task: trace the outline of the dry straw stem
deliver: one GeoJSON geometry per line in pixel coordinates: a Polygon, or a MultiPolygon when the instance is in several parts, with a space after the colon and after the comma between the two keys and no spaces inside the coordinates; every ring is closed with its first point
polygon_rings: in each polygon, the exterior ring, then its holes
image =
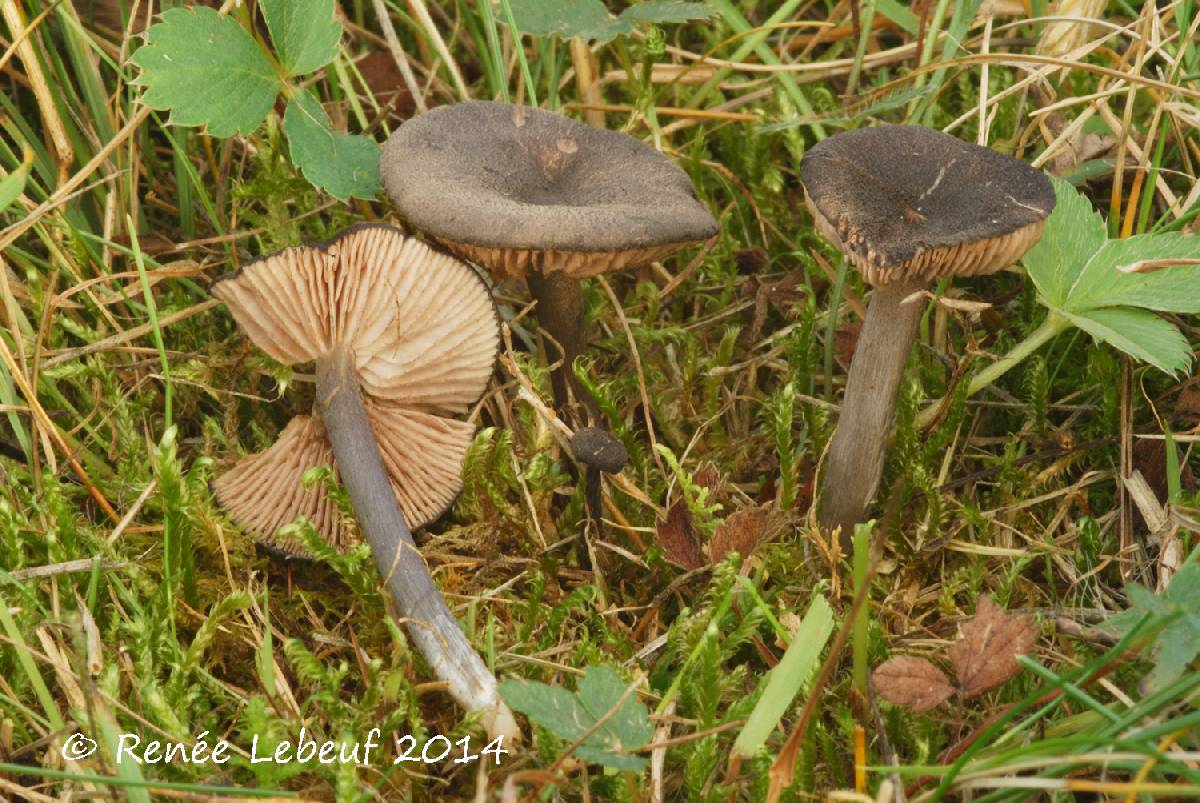
{"type": "Polygon", "coordinates": [[[33,32],[53,10],[55,6],[51,5],[43,11],[30,23],[22,29],[18,31],[18,35],[14,37],[13,41],[0,57],[0,71],[2,71],[9,61],[21,46],[33,32]]]}
{"type": "MultiPolygon", "coordinates": [[[[758,115],[710,110],[704,110],[665,106],[654,106],[656,115],[690,118],[700,121],[753,122],[759,119],[758,115]]],[[[563,108],[569,110],[579,109],[587,111],[614,112],[632,114],[639,110],[635,107],[628,104],[596,103],[576,103],[565,104],[563,108]]]]}
{"type": "MultiPolygon", "coordinates": [[[[74,452],[69,446],[42,406],[27,377],[18,365],[3,338],[0,338],[0,355],[13,380],[25,398],[43,435],[50,438],[68,464],[101,508],[115,523],[121,519],[100,489],[92,483],[83,467],[74,457],[74,452]]],[[[53,451],[47,450],[47,457],[51,462],[51,470],[56,471],[53,462],[53,451]]]]}
{"type": "Polygon", "coordinates": [[[24,217],[0,232],[0,251],[6,249],[47,214],[62,204],[98,169],[107,161],[114,151],[124,143],[140,126],[148,118],[152,111],[149,107],[143,106],[109,142],[73,176],[63,184],[45,201],[24,217]]]}
{"type": "Polygon", "coordinates": [[[1043,55],[1064,56],[1084,42],[1089,36],[1092,23],[1100,20],[1106,4],[1105,0],[1062,0],[1057,8],[1059,18],[1045,25],[1037,47],[1043,55]]]}
{"type": "MultiPolygon", "coordinates": [[[[45,361],[43,366],[49,368],[88,355],[105,351],[122,344],[150,334],[155,326],[151,323],[146,323],[79,347],[59,352],[45,361]]],[[[220,300],[210,299],[158,319],[158,327],[163,328],[207,311],[221,304],[220,300]]]]}
{"type": "Polygon", "coordinates": [[[593,127],[605,128],[605,118],[602,110],[603,102],[602,85],[596,80],[596,67],[594,54],[583,39],[579,37],[572,37],[570,41],[570,53],[578,89],[583,102],[580,107],[584,109],[586,122],[593,127]]]}
{"type": "MultiPolygon", "coordinates": [[[[414,15],[421,24],[425,33],[433,43],[435,49],[444,62],[450,74],[460,100],[469,100],[472,96],[463,78],[457,63],[449,51],[438,27],[431,16],[424,0],[408,0],[408,4],[414,15]]],[[[479,0],[484,3],[489,0],[479,0]]]]}
{"type": "Polygon", "coordinates": [[[617,316],[626,337],[638,382],[639,391],[644,411],[645,424],[651,453],[660,472],[665,476],[667,472],[658,453],[656,437],[653,422],[654,417],[645,380],[645,375],[636,341],[624,312],[623,306],[604,276],[598,276],[597,281],[604,290],[617,316]]]}
{"type": "MultiPolygon", "coordinates": [[[[0,10],[14,38],[14,44],[20,56],[25,72],[35,96],[46,129],[53,143],[61,181],[74,158],[74,150],[58,112],[54,97],[46,81],[33,41],[33,25],[26,29],[22,12],[15,0],[4,0],[0,10]]],[[[44,13],[34,23],[46,18],[44,13]]]]}
{"type": "Polygon", "coordinates": [[[408,91],[419,113],[427,110],[424,94],[417,82],[408,59],[396,33],[384,0],[372,0],[372,5],[381,28],[385,36],[387,46],[400,72],[408,91]]]}
{"type": "MultiPolygon", "coordinates": [[[[1122,120],[1119,130],[1118,149],[1111,191],[1109,216],[1111,220],[1115,221],[1120,219],[1124,172],[1126,163],[1126,152],[1130,139],[1134,102],[1137,96],[1137,85],[1132,81],[1128,81],[1122,120]]],[[[1149,25],[1149,20],[1144,13],[1138,20],[1142,35],[1137,38],[1133,44],[1134,62],[1133,74],[1141,76],[1146,56],[1146,40],[1145,33],[1149,25]]],[[[1127,50],[1122,56],[1122,65],[1126,62],[1129,54],[1127,50]]],[[[1153,7],[1153,3],[1146,3],[1144,9],[1153,7]]],[[[1122,508],[1126,505],[1122,495],[1122,508]]],[[[1147,142],[1152,142],[1152,138],[1148,135],[1147,142]]]]}
{"type": "MultiPolygon", "coordinates": [[[[1122,79],[1150,88],[1158,89],[1168,95],[1176,94],[1196,100],[1200,100],[1200,90],[1110,68],[1086,62],[1074,62],[1063,59],[1029,54],[976,54],[958,57],[923,68],[913,72],[928,72],[955,66],[965,66],[988,63],[1016,67],[1020,67],[1031,64],[1070,68],[1091,72],[1111,78],[1122,79]]],[[[906,75],[904,81],[910,77],[906,75]]]]}

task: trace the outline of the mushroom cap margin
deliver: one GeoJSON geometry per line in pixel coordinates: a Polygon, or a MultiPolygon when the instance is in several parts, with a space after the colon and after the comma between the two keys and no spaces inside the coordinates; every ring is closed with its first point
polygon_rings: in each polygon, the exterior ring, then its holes
{"type": "Polygon", "coordinates": [[[1043,172],[1017,159],[931,129],[905,125],[886,125],[838,134],[814,146],[800,163],[806,202],[820,231],[853,260],[869,283],[878,286],[902,279],[976,275],[995,272],[1017,261],[1039,239],[1046,219],[1056,204],[1053,186],[1043,172]]]}
{"type": "Polygon", "coordinates": [[[717,234],[718,224],[696,196],[690,179],[680,167],[652,147],[626,134],[591,127],[546,110],[486,101],[471,101],[436,108],[404,123],[385,143],[380,165],[384,184],[402,218],[460,253],[475,248],[479,263],[497,272],[522,275],[529,270],[563,270],[580,277],[638,265],[717,234]]]}
{"type": "Polygon", "coordinates": [[[256,260],[214,282],[211,293],[224,302],[251,340],[274,359],[289,365],[313,362],[341,342],[352,348],[363,389],[376,398],[431,412],[462,413],[482,395],[492,371],[499,346],[498,316],[488,287],[471,267],[388,225],[373,224],[351,227],[327,243],[315,246],[296,246],[256,260]]]}

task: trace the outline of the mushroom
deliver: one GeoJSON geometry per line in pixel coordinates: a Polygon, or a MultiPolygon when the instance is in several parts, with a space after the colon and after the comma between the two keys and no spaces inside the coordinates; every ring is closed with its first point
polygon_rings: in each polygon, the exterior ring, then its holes
{"type": "Polygon", "coordinates": [[[440,107],[404,122],[384,145],[380,165],[382,180],[400,216],[452,251],[500,276],[524,277],[536,302],[539,323],[561,349],[562,364],[553,376],[555,400],[560,409],[566,409],[573,361],[583,350],[581,278],[640,265],[662,258],[688,244],[715,236],[718,224],[696,195],[688,174],[654,148],[626,134],[591,127],[542,109],[477,100],[440,107]]]}
{"type": "MultiPolygon", "coordinates": [[[[333,503],[320,488],[305,489],[301,478],[309,467],[332,464],[347,491],[359,525],[408,633],[433,670],[466,709],[479,712],[491,736],[520,736],[513,715],[498,696],[496,680],[465,637],[433,581],[409,530],[439,516],[459,490],[461,464],[475,427],[447,416],[463,412],[480,396],[490,376],[498,347],[497,319],[487,287],[471,268],[386,225],[354,226],[323,246],[290,248],[252,263],[213,284],[212,295],[223,301],[254,343],[274,359],[289,365],[316,362],[316,418],[297,416],[268,450],[245,458],[213,484],[218,500],[236,522],[270,541],[280,526],[303,514],[326,540],[339,546],[347,542],[333,503]]],[[[296,552],[299,546],[287,538],[274,544],[283,551],[296,552]]]]}
{"type": "Polygon", "coordinates": [[[990,274],[1016,262],[1040,238],[1045,220],[1055,205],[1054,187],[1042,172],[1018,160],[931,129],[905,125],[886,125],[834,135],[810,149],[800,166],[806,202],[818,230],[841,250],[874,288],[849,371],[838,426],[828,449],[819,508],[820,524],[831,529],[840,527],[843,547],[848,545],[855,524],[862,522],[878,484],[899,385],[925,306],[920,293],[941,277],[990,274]]]}
{"type": "Polygon", "coordinates": [[[601,473],[615,474],[621,471],[628,461],[629,455],[624,445],[611,433],[598,427],[584,427],[576,431],[570,441],[571,450],[576,460],[585,466],[585,499],[589,516],[595,524],[598,537],[602,537],[603,533],[602,526],[601,473]]]}

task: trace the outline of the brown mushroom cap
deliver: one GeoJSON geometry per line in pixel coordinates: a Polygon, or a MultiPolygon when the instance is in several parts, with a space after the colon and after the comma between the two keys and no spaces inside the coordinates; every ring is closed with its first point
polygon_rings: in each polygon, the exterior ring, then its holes
{"type": "Polygon", "coordinates": [[[680,167],[653,148],[626,134],[590,127],[554,113],[529,107],[481,101],[438,107],[403,124],[385,143],[380,165],[383,182],[401,216],[452,250],[494,271],[520,276],[531,270],[563,271],[576,276],[592,275],[661,258],[688,243],[706,239],[718,233],[716,221],[696,197],[690,178],[680,167]]]}
{"type": "Polygon", "coordinates": [[[886,125],[837,134],[812,147],[800,165],[808,205],[818,228],[851,258],[871,285],[879,286],[903,279],[977,275],[995,272],[1015,262],[1039,239],[1045,219],[1056,205],[1053,186],[1042,172],[1019,160],[931,129],[904,125],[886,125]]]}
{"type": "MultiPolygon", "coordinates": [[[[223,301],[254,342],[272,357],[290,365],[314,361],[340,343],[353,349],[368,415],[402,513],[411,527],[420,527],[442,514],[459,492],[462,460],[472,440],[475,425],[445,417],[447,413],[462,412],[481,395],[490,376],[499,340],[494,307],[487,287],[471,268],[386,225],[355,226],[324,246],[291,248],[254,262],[214,284],[212,294],[223,301]]],[[[304,515],[331,544],[343,547],[349,540],[323,487],[303,488],[302,475],[313,466],[336,466],[324,427],[318,419],[298,415],[269,449],[245,457],[213,483],[217,499],[235,521],[281,551],[299,555],[303,549],[291,539],[276,539],[278,528],[304,515]]]]}

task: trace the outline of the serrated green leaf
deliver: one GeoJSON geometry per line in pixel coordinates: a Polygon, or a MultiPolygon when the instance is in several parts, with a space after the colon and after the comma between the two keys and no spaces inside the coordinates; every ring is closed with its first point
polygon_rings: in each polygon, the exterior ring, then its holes
{"type": "Polygon", "coordinates": [[[1131,606],[1141,610],[1137,612],[1150,612],[1162,615],[1170,613],[1170,608],[1166,600],[1157,596],[1151,591],[1138,583],[1131,583],[1126,589],[1126,593],[1131,606]]]}
{"type": "Polygon", "coordinates": [[[621,27],[600,0],[509,0],[509,5],[515,22],[521,33],[543,36],[557,34],[565,38],[578,36],[584,39],[606,41],[622,32],[621,27]]]}
{"type": "Polygon", "coordinates": [[[1045,226],[1043,236],[1025,256],[1022,261],[1044,300],[1055,308],[1065,309],[1068,295],[1090,259],[1106,242],[1106,229],[1102,219],[1086,198],[1077,192],[1066,181],[1054,180],[1056,206],[1045,226]]]}
{"type": "Polygon", "coordinates": [[[259,6],[264,15],[276,54],[290,77],[310,73],[328,64],[336,57],[343,28],[334,16],[334,0],[259,0],[259,6]]]}
{"type": "Polygon", "coordinates": [[[1164,594],[1170,604],[1181,607],[1195,615],[1200,615],[1200,563],[1193,562],[1186,565],[1176,572],[1164,594]]]}
{"type": "Polygon", "coordinates": [[[1173,376],[1186,372],[1191,364],[1192,356],[1188,342],[1175,326],[1147,311],[1131,308],[1087,309],[1077,314],[1060,310],[1063,316],[1098,340],[1109,343],[1131,356],[1148,363],[1173,376]]]}
{"type": "Polygon", "coordinates": [[[1157,634],[1152,652],[1155,666],[1149,676],[1149,685],[1152,690],[1161,689],[1181,676],[1200,655],[1200,565],[1192,561],[1178,570],[1164,592],[1157,596],[1142,586],[1132,583],[1125,590],[1131,607],[1104,623],[1105,629],[1123,636],[1148,613],[1158,619],[1173,617],[1157,634]]]}
{"type": "Polygon", "coordinates": [[[284,116],[283,129],[288,138],[292,161],[312,184],[338,198],[372,198],[379,189],[379,144],[370,138],[333,131],[327,114],[319,101],[307,91],[299,91],[289,102],[284,116]]]}
{"type": "Polygon", "coordinates": [[[576,742],[592,729],[596,728],[575,751],[578,756],[587,761],[623,770],[641,771],[647,760],[631,753],[647,745],[653,735],[653,728],[644,705],[632,694],[625,697],[628,685],[615,671],[607,667],[589,667],[574,694],[560,687],[534,681],[506,680],[499,684],[500,694],[508,705],[567,742],[576,742]],[[607,716],[598,728],[595,724],[607,716]]]}
{"type": "MultiPolygon", "coordinates": [[[[587,760],[629,770],[640,770],[645,763],[643,758],[626,754],[649,743],[654,733],[645,706],[631,693],[595,733],[581,747],[579,755],[587,760]]],[[[577,696],[593,722],[598,721],[607,714],[625,694],[628,684],[614,671],[606,667],[592,667],[587,670],[578,687],[577,696]]]]}
{"type": "Polygon", "coordinates": [[[619,18],[623,20],[632,20],[637,22],[660,23],[679,23],[711,17],[716,10],[702,2],[687,2],[683,0],[649,0],[629,6],[620,13],[619,18]]]}
{"type": "Polygon", "coordinates": [[[207,126],[209,133],[218,137],[250,133],[259,125],[271,108],[281,87],[281,81],[274,68],[255,41],[235,20],[206,7],[190,9],[170,9],[163,13],[162,21],[149,28],[147,44],[134,53],[132,60],[142,71],[135,82],[145,87],[142,100],[153,109],[170,109],[170,123],[188,126],[207,126]]]}
{"type": "Polygon", "coordinates": [[[1144,260],[1194,259],[1200,249],[1200,239],[1173,233],[1108,240],[1104,223],[1087,199],[1062,180],[1054,180],[1057,202],[1040,241],[1026,255],[1023,261],[1044,302],[1071,323],[1132,356],[1173,375],[1186,371],[1193,363],[1188,342],[1174,326],[1147,311],[1200,312],[1200,266],[1183,265],[1146,273],[1128,273],[1119,269],[1144,260]]]}
{"type": "Polygon", "coordinates": [[[1200,654],[1200,616],[1186,612],[1181,614],[1164,628],[1158,636],[1154,653],[1155,666],[1149,677],[1149,685],[1152,690],[1160,690],[1183,675],[1190,665],[1200,654]]]}
{"type": "Polygon", "coordinates": [[[522,33],[543,36],[557,34],[565,38],[580,37],[586,40],[608,41],[619,35],[629,35],[640,22],[658,23],[682,22],[711,16],[715,11],[704,3],[679,0],[651,0],[629,6],[616,18],[611,15],[601,0],[508,0],[516,25],[522,33]]]}
{"type": "Polygon", "coordinates": [[[1066,303],[1069,310],[1109,306],[1133,306],[1162,311],[1200,313],[1200,265],[1184,265],[1164,268],[1146,273],[1127,273],[1120,269],[1142,261],[1153,260],[1194,259],[1200,256],[1200,238],[1176,233],[1151,234],[1107,241],[1091,258],[1068,295],[1066,303]]]}
{"type": "Polygon", "coordinates": [[[1092,308],[1127,306],[1174,312],[1200,312],[1200,266],[1188,265],[1167,268],[1147,273],[1126,273],[1119,269],[1141,261],[1196,258],[1200,251],[1200,238],[1174,233],[1140,235],[1123,239],[1108,239],[1103,221],[1088,200],[1064,181],[1055,179],[1056,207],[1048,221],[1042,238],[1025,256],[1023,262],[1044,300],[1050,305],[1064,311],[1077,313],[1092,308]]]}
{"type": "Polygon", "coordinates": [[[565,740],[575,741],[587,731],[587,714],[574,694],[559,686],[553,686],[536,681],[520,680],[505,680],[499,684],[500,693],[507,704],[515,710],[523,713],[535,722],[565,740]]]}

